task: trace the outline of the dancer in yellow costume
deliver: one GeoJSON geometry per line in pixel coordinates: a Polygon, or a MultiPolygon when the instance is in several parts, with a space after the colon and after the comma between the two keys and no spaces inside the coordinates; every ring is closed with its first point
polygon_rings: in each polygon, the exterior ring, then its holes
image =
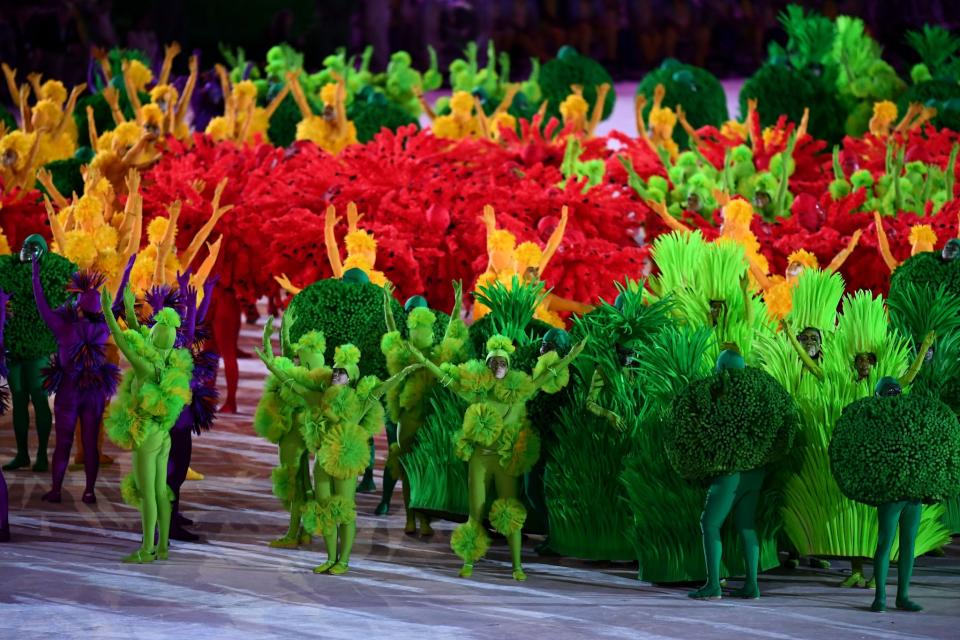
{"type": "Polygon", "coordinates": [[[77,129],[73,114],[77,99],[84,89],[83,85],[75,86],[69,94],[62,82],[55,80],[42,81],[42,75],[35,73],[28,75],[29,86],[23,85],[18,88],[16,82],[16,70],[3,63],[2,68],[13,102],[18,106],[24,132],[37,134],[40,143],[35,164],[41,165],[54,161],[72,157],[77,147],[77,129]],[[32,107],[27,103],[31,86],[37,101],[32,107]]]}
{"type": "Polygon", "coordinates": [[[611,87],[605,83],[597,87],[597,96],[588,121],[587,116],[589,109],[589,104],[583,96],[583,88],[579,85],[572,85],[570,95],[560,104],[559,109],[563,123],[565,128],[572,126],[572,134],[592,137],[602,119],[606,97],[611,87]]]}
{"type": "Polygon", "coordinates": [[[431,121],[431,129],[436,137],[451,140],[458,140],[481,137],[496,141],[500,139],[501,128],[515,129],[517,124],[516,118],[507,112],[520,89],[519,85],[512,84],[507,87],[504,97],[491,115],[487,116],[478,97],[466,91],[455,91],[449,102],[451,113],[438,116],[421,93],[417,94],[425,113],[431,121]]]}
{"type": "Polygon", "coordinates": [[[219,64],[214,67],[219,77],[224,98],[225,110],[224,115],[212,118],[208,124],[205,133],[218,142],[229,140],[239,143],[254,143],[258,134],[264,142],[269,142],[268,132],[270,119],[290,91],[290,85],[286,83],[265,108],[257,106],[257,87],[251,80],[244,80],[234,84],[230,80],[227,70],[219,64]]]}
{"type": "MultiPolygon", "coordinates": [[[[473,289],[477,291],[498,281],[506,287],[511,288],[514,276],[525,282],[538,282],[562,242],[568,219],[568,208],[563,206],[559,224],[550,237],[546,247],[542,250],[535,242],[524,242],[517,246],[515,236],[507,230],[497,228],[495,212],[492,206],[486,205],[482,217],[487,233],[488,265],[486,270],[478,277],[473,289]]],[[[536,310],[534,317],[553,326],[561,328],[565,326],[557,312],[569,311],[584,314],[593,307],[574,301],[565,299],[549,293],[536,310]]],[[[477,300],[473,307],[473,319],[478,320],[489,312],[489,308],[477,300]]]]}
{"type": "Polygon", "coordinates": [[[322,116],[313,113],[295,72],[287,74],[288,84],[303,118],[296,126],[296,140],[309,140],[331,154],[337,154],[349,145],[358,143],[356,127],[346,116],[346,83],[342,76],[331,72],[335,82],[324,85],[319,94],[324,106],[322,116]]]}
{"type": "MultiPolygon", "coordinates": [[[[189,63],[190,74],[185,85],[183,95],[169,82],[173,60],[181,51],[180,45],[176,42],[166,47],[164,61],[157,83],[149,90],[150,102],[144,105],[140,103],[139,92],[146,92],[146,87],[153,79],[152,71],[137,60],[125,60],[122,64],[122,73],[127,95],[134,111],[137,115],[137,122],[147,130],[159,137],[172,134],[179,140],[190,141],[190,132],[186,122],[187,111],[198,77],[198,61],[196,56],[191,56],[189,63]]],[[[115,121],[118,114],[114,109],[115,121]]]]}
{"type": "MultiPolygon", "coordinates": [[[[348,232],[344,239],[346,258],[341,262],[340,249],[335,232],[335,227],[342,219],[336,215],[336,208],[332,205],[328,206],[325,216],[325,232],[324,237],[327,254],[333,277],[342,278],[344,272],[354,268],[359,269],[367,275],[371,283],[383,287],[388,281],[384,273],[375,269],[377,253],[377,242],[371,232],[359,228],[357,223],[364,215],[359,214],[355,203],[350,202],[347,207],[348,232]]],[[[292,295],[298,294],[302,289],[293,284],[286,275],[283,274],[274,278],[285,291],[292,295]]]]}
{"type": "MultiPolygon", "coordinates": [[[[921,224],[911,226],[910,230],[909,239],[911,246],[911,256],[926,252],[933,252],[938,238],[931,225],[921,224]]],[[[885,263],[892,273],[901,263],[892,255],[887,235],[883,227],[881,216],[879,212],[874,212],[874,217],[879,251],[885,263]]]]}

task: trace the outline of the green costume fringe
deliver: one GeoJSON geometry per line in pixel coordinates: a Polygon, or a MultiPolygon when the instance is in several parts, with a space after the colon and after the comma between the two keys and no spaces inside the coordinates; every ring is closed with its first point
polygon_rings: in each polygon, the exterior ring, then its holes
{"type": "Polygon", "coordinates": [[[491,524],[495,530],[505,536],[508,536],[522,530],[527,517],[527,512],[521,502],[515,498],[504,499],[500,498],[495,500],[491,506],[488,517],[491,524]]]}
{"type": "Polygon", "coordinates": [[[290,504],[294,499],[297,493],[298,473],[298,468],[294,466],[284,465],[281,464],[271,470],[271,476],[273,494],[282,501],[285,506],[290,504]]]}
{"type": "Polygon", "coordinates": [[[128,370],[122,378],[117,395],[108,408],[104,421],[108,437],[121,448],[134,449],[141,445],[148,436],[157,431],[168,432],[192,397],[190,384],[194,363],[191,353],[185,349],[173,349],[164,363],[162,354],[156,350],[144,335],[135,331],[126,330],[123,337],[138,356],[153,364],[161,373],[159,382],[149,380],[141,382],[138,391],[133,388],[137,380],[133,370],[128,370]]]}
{"type": "Polygon", "coordinates": [[[333,496],[319,501],[308,501],[305,505],[302,514],[302,524],[307,531],[315,535],[328,535],[334,532],[339,525],[350,524],[356,521],[356,510],[354,502],[341,496],[333,496]]]}
{"type": "Polygon", "coordinates": [[[324,438],[323,445],[317,453],[317,458],[325,472],[334,478],[343,479],[354,477],[363,472],[369,462],[370,453],[368,441],[370,436],[357,424],[344,423],[333,427],[324,438]]]}
{"type": "MultiPolygon", "coordinates": [[[[137,484],[135,475],[131,472],[124,476],[121,482],[121,495],[124,503],[135,508],[140,509],[142,504],[142,494],[137,484]]],[[[172,502],[175,498],[172,489],[167,485],[166,487],[167,499],[172,502]]]]}

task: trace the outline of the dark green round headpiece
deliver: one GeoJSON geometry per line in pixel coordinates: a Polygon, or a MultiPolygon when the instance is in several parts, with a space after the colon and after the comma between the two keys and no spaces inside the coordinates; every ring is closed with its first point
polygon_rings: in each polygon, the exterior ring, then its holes
{"type": "Polygon", "coordinates": [[[366,272],[358,268],[352,268],[345,271],[341,278],[343,282],[353,284],[370,284],[370,279],[366,272]]]}
{"type": "Polygon", "coordinates": [[[898,379],[890,376],[883,376],[877,383],[875,387],[875,397],[885,397],[899,395],[901,394],[902,390],[900,383],[898,379]]]}
{"type": "Polygon", "coordinates": [[[726,349],[721,351],[717,359],[715,367],[715,372],[718,372],[730,369],[739,369],[741,370],[745,368],[745,361],[741,354],[731,349],[726,349]]]}
{"type": "Polygon", "coordinates": [[[559,328],[552,328],[545,333],[542,338],[541,344],[546,345],[553,345],[557,352],[562,355],[566,354],[571,349],[571,340],[568,332],[559,328]]]}
{"type": "Polygon", "coordinates": [[[407,300],[404,304],[404,311],[408,313],[416,308],[429,308],[429,304],[425,297],[418,295],[414,295],[407,299],[407,300]]]}

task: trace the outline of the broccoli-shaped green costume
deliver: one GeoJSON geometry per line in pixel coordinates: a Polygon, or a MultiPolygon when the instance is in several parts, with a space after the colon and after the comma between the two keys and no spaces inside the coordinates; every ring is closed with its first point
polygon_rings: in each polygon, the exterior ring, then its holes
{"type": "MultiPolygon", "coordinates": [[[[564,46],[558,52],[557,56],[543,65],[540,72],[539,83],[543,100],[547,102],[547,117],[560,117],[559,106],[572,92],[571,85],[580,85],[583,89],[583,96],[588,104],[588,112],[592,112],[598,96],[598,89],[602,84],[614,85],[611,76],[598,62],[579,53],[571,46],[564,46]]],[[[608,92],[605,98],[602,116],[604,120],[611,115],[616,98],[613,92],[608,92]]]]}
{"type": "Polygon", "coordinates": [[[451,539],[451,547],[464,562],[460,577],[471,577],[474,563],[485,555],[490,543],[483,524],[487,486],[492,478],[498,498],[491,505],[489,518],[493,527],[507,538],[513,563],[513,577],[520,582],[527,578],[521,567],[521,531],[526,518],[526,510],[518,499],[518,477],[531,468],[539,456],[539,438],[526,417],[526,403],[541,391],[556,393],[566,385],[569,379],[568,366],[584,349],[584,342],[577,343],[563,359],[554,350],[540,356],[531,375],[510,368],[510,355],[516,350],[511,339],[497,334],[487,341],[486,360],[475,359],[459,365],[435,365],[410,343],[407,348],[446,386],[469,403],[455,445],[457,456],[468,462],[469,520],[457,528],[451,539]]]}
{"type": "MultiPolygon", "coordinates": [[[[173,309],[164,308],[157,313],[151,328],[121,330],[113,313],[106,313],[105,318],[117,347],[132,366],[122,378],[116,397],[107,410],[104,422],[107,433],[111,440],[120,447],[133,450],[132,471],[121,483],[121,492],[126,502],[141,509],[142,541],[140,548],[122,560],[128,563],[144,563],[167,559],[169,539],[172,493],[167,484],[167,466],[171,443],[170,430],[192,398],[191,381],[194,364],[193,356],[188,349],[174,348],[180,318],[173,309]]],[[[110,310],[114,302],[105,287],[101,294],[102,309],[110,310]]]]}
{"type": "Polygon", "coordinates": [[[32,288],[32,262],[40,261],[40,279],[50,307],[56,308],[68,299],[66,288],[76,265],[59,255],[48,252],[46,241],[37,233],[26,238],[19,254],[0,256],[0,288],[12,297],[5,327],[5,344],[12,404],[13,424],[17,450],[15,458],[4,466],[3,470],[14,470],[31,465],[28,447],[29,423],[29,406],[33,405],[39,445],[33,471],[46,471],[48,466],[47,447],[52,426],[52,416],[43,382],[42,370],[57,347],[56,340],[39,315],[32,288]]]}
{"type": "Polygon", "coordinates": [[[719,354],[713,375],[693,382],[675,398],[668,417],[670,426],[665,444],[668,458],[674,469],[686,479],[710,483],[701,521],[707,576],[706,585],[688,595],[699,600],[720,598],[721,527],[732,510],[743,545],[746,577],[743,588],[734,593],[738,597],[759,598],[757,579],[760,550],[754,519],[767,465],[785,455],[792,446],[799,421],[799,413],[794,401],[780,384],[762,370],[745,367],[743,358],[734,351],[725,350],[719,354]]]}
{"type": "MultiPolygon", "coordinates": [[[[301,515],[311,487],[309,467],[309,454],[304,438],[304,420],[307,411],[304,400],[310,393],[299,381],[306,381],[314,387],[328,385],[333,371],[324,363],[325,337],[321,332],[311,331],[303,334],[296,343],[290,344],[287,331],[295,318],[289,309],[284,318],[281,331],[281,352],[286,355],[270,359],[270,365],[281,372],[280,376],[271,373],[266,379],[263,396],[258,404],[254,418],[254,428],[257,434],[278,445],[279,465],[272,470],[273,491],[290,513],[290,520],[286,534],[270,543],[271,548],[294,548],[301,544],[309,544],[312,539],[310,534],[301,527],[301,515]]],[[[267,354],[273,352],[270,341],[273,331],[272,318],[264,328],[263,351],[267,354]]]]}
{"type": "MultiPolygon", "coordinates": [[[[429,370],[422,369],[404,379],[386,394],[387,417],[398,426],[397,444],[391,446],[384,477],[385,497],[388,481],[395,477],[403,480],[403,493],[406,516],[405,532],[411,534],[417,531],[416,519],[420,517],[420,535],[432,535],[428,517],[411,509],[409,481],[402,468],[402,456],[413,448],[417,431],[424,422],[429,405],[429,397],[436,379],[429,370]]],[[[407,315],[406,323],[410,342],[436,366],[446,363],[457,364],[466,359],[468,331],[461,318],[462,286],[459,282],[455,284],[455,304],[441,340],[437,343],[434,336],[437,317],[427,306],[415,306],[407,315]]],[[[387,370],[394,375],[418,361],[408,349],[392,313],[392,297],[389,288],[384,288],[384,313],[388,331],[381,340],[381,349],[386,359],[387,370]]],[[[378,507],[378,513],[387,511],[383,507],[389,505],[389,498],[378,507]]]]}
{"type": "MultiPolygon", "coordinates": [[[[307,449],[315,454],[313,498],[304,504],[301,513],[303,528],[324,538],[328,559],[314,569],[314,573],[345,574],[349,568],[349,561],[356,530],[356,477],[368,466],[368,441],[383,427],[384,415],[380,400],[383,394],[421,366],[415,364],[382,383],[374,376],[360,376],[360,350],[350,343],[336,347],[333,367],[329,374],[322,367],[312,370],[305,376],[296,376],[295,369],[286,374],[282,360],[279,367],[272,353],[258,349],[258,354],[272,374],[301,398],[303,414],[301,433],[307,449]]],[[[269,347],[269,335],[265,334],[265,346],[269,347]]]]}
{"type": "MultiPolygon", "coordinates": [[[[663,104],[670,108],[681,106],[690,124],[695,128],[711,125],[719,128],[728,118],[726,95],[722,85],[714,75],[705,69],[692,65],[684,64],[674,59],[667,59],[661,65],[644,76],[637,89],[637,94],[646,96],[647,102],[642,115],[645,123],[653,105],[654,91],[658,85],[663,85],[665,89],[663,104]]],[[[686,148],[688,141],[688,135],[682,127],[675,127],[673,136],[680,148],[686,148]]]]}
{"type": "Polygon", "coordinates": [[[901,381],[886,376],[877,383],[874,397],[863,398],[846,407],[835,429],[829,448],[832,473],[844,495],[858,502],[877,507],[878,541],[874,558],[876,593],[871,609],[878,612],[886,610],[886,581],[891,553],[899,521],[900,545],[896,607],[909,611],[920,611],[921,607],[909,599],[909,585],[913,568],[915,546],[921,521],[921,503],[933,504],[960,495],[960,424],[950,408],[935,398],[919,395],[902,395],[901,381]],[[864,458],[870,461],[869,465],[860,464],[864,458]]]}
{"type": "Polygon", "coordinates": [[[891,275],[890,290],[890,297],[894,298],[904,295],[899,291],[910,284],[920,287],[929,287],[936,289],[942,286],[948,295],[960,297],[960,259],[960,239],[951,239],[944,246],[940,252],[923,252],[912,256],[903,262],[891,275]]]}

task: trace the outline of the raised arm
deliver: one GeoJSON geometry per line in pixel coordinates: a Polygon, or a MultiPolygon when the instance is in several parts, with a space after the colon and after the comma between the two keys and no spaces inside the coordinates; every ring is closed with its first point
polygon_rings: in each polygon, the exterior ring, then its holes
{"type": "Polygon", "coordinates": [[[568,220],[568,208],[565,204],[562,208],[560,221],[557,227],[551,235],[543,252],[538,268],[538,272],[542,277],[550,261],[562,242],[568,220]]]}
{"type": "Polygon", "coordinates": [[[233,205],[220,206],[220,203],[222,195],[227,183],[227,178],[223,178],[218,184],[215,191],[211,205],[212,209],[212,213],[210,218],[196,234],[181,258],[180,263],[181,269],[187,269],[213,230],[219,220],[229,211],[233,208],[233,205]]]}
{"type": "Polygon", "coordinates": [[[821,368],[816,364],[798,341],[796,337],[785,322],[781,322],[781,327],[800,359],[805,368],[820,381],[824,381],[824,374],[821,368]]]}
{"type": "Polygon", "coordinates": [[[136,255],[131,255],[127,262],[119,283],[115,296],[115,301],[111,310],[115,318],[119,318],[124,312],[124,307],[121,301],[125,302],[125,291],[127,290],[131,273],[136,260],[136,255]]]}
{"type": "Polygon", "coordinates": [[[602,120],[606,97],[611,87],[608,83],[602,83],[597,89],[596,99],[592,113],[585,132],[588,137],[592,137],[601,120],[602,120]]]}
{"type": "MultiPolygon", "coordinates": [[[[44,204],[50,225],[53,238],[59,247],[66,247],[66,239],[65,230],[60,223],[59,219],[50,202],[50,199],[44,195],[44,204]]],[[[50,174],[44,171],[48,178],[50,174]]]]}
{"type": "Polygon", "coordinates": [[[167,259],[173,250],[178,220],[182,205],[182,201],[176,201],[170,207],[168,211],[168,224],[164,235],[159,244],[157,252],[156,263],[153,278],[153,284],[157,285],[165,283],[165,270],[167,259]]]}
{"type": "Polygon", "coordinates": [[[378,401],[387,392],[398,384],[408,375],[424,367],[423,363],[409,365],[386,380],[377,385],[371,393],[371,399],[378,401]]]}
{"type": "Polygon", "coordinates": [[[189,75],[179,102],[176,108],[175,119],[175,124],[181,123],[184,119],[187,113],[192,95],[196,85],[198,77],[198,64],[197,55],[190,56],[189,67],[189,75]]]}
{"type": "Polygon", "coordinates": [[[164,51],[164,58],[157,84],[159,85],[168,84],[173,62],[176,56],[182,51],[179,43],[175,41],[170,44],[165,46],[164,51]]]}
{"type": "MultiPolygon", "coordinates": [[[[52,176],[48,170],[42,168],[37,171],[36,177],[38,181],[44,188],[49,196],[60,209],[67,206],[71,203],[62,195],[54,184],[52,176]]],[[[48,207],[48,214],[50,210],[48,207]]]]}
{"type": "Polygon", "coordinates": [[[644,201],[661,219],[668,227],[675,231],[683,233],[688,233],[692,232],[691,228],[685,225],[669,213],[665,203],[649,200],[644,201]]]}
{"type": "Polygon", "coordinates": [[[41,278],[41,272],[40,257],[32,262],[32,286],[37,308],[40,316],[46,326],[55,334],[56,334],[63,324],[56,313],[52,310],[47,301],[44,293],[41,278]]]}
{"type": "Polygon", "coordinates": [[[746,256],[749,266],[750,272],[761,288],[765,291],[769,290],[774,285],[767,276],[763,269],[759,266],[755,258],[751,256],[746,256]]]}
{"type": "Polygon", "coordinates": [[[847,246],[836,255],[826,268],[827,273],[833,273],[837,272],[856,247],[862,234],[862,230],[858,229],[853,234],[847,246]]]}
{"type": "Polygon", "coordinates": [[[122,72],[122,76],[128,99],[135,113],[139,112],[142,106],[136,89],[130,76],[129,70],[130,62],[127,60],[123,60],[121,66],[122,72]]]}
{"type": "Polygon", "coordinates": [[[331,205],[327,207],[325,217],[324,236],[326,249],[329,263],[334,277],[341,278],[343,274],[343,269],[338,246],[335,234],[335,227],[342,219],[336,216],[336,211],[335,206],[331,205]]]}
{"type": "Polygon", "coordinates": [[[927,352],[933,344],[936,337],[935,332],[931,331],[926,335],[914,360],[910,367],[907,371],[899,380],[901,387],[905,387],[911,384],[922,368],[927,352]]]}
{"type": "Polygon", "coordinates": [[[78,85],[73,87],[70,93],[62,115],[61,119],[53,133],[54,136],[59,137],[65,131],[67,126],[73,121],[73,116],[78,98],[84,89],[84,85],[78,85]]]}
{"type": "Polygon", "coordinates": [[[884,261],[892,273],[899,265],[899,263],[892,254],[889,244],[888,237],[885,231],[880,213],[875,210],[874,218],[879,250],[884,261]]]}
{"type": "Polygon", "coordinates": [[[444,333],[444,339],[449,338],[457,322],[462,322],[462,311],[463,285],[462,281],[458,280],[453,283],[455,301],[450,313],[450,318],[444,333]]]}
{"type": "Polygon", "coordinates": [[[312,111],[298,79],[297,72],[292,71],[287,74],[287,82],[301,115],[301,119],[305,120],[313,115],[312,111]]]}
{"type": "Polygon", "coordinates": [[[1,67],[6,80],[7,85],[11,98],[13,102],[19,104],[19,98],[20,94],[16,82],[16,70],[11,68],[7,63],[2,63],[1,67]]]}
{"type": "Polygon", "coordinates": [[[122,291],[122,300],[124,312],[124,317],[128,328],[139,332],[141,328],[136,310],[136,297],[132,289],[127,285],[122,291]]]}
{"type": "Polygon", "coordinates": [[[388,282],[382,287],[383,291],[384,307],[385,325],[388,332],[394,332],[398,330],[392,311],[391,305],[393,289],[393,285],[388,282]]]}
{"type": "Polygon", "coordinates": [[[303,289],[294,285],[284,273],[279,276],[274,276],[274,280],[287,292],[292,295],[296,295],[300,293],[303,289]]]}
{"type": "Polygon", "coordinates": [[[496,216],[494,208],[490,205],[485,205],[483,208],[482,222],[483,221],[486,229],[487,239],[489,240],[490,236],[497,230],[496,221],[496,216]]]}
{"type": "Polygon", "coordinates": [[[264,109],[267,121],[271,118],[274,113],[279,107],[290,91],[289,85],[285,84],[264,109]]]}
{"type": "Polygon", "coordinates": [[[198,292],[196,288],[190,285],[190,272],[188,270],[182,274],[178,272],[177,276],[178,288],[182,298],[185,302],[186,309],[182,325],[181,330],[185,345],[193,345],[195,338],[195,334],[197,314],[197,303],[198,292]]]}
{"type": "Polygon", "coordinates": [[[583,339],[570,350],[567,355],[557,361],[548,367],[539,375],[532,380],[533,384],[538,388],[542,386],[548,377],[553,375],[556,371],[569,366],[580,354],[586,346],[587,339],[583,339]]]}
{"type": "MultiPolygon", "coordinates": [[[[142,379],[146,379],[153,374],[151,365],[142,359],[131,347],[127,342],[123,331],[120,327],[115,317],[110,313],[105,313],[104,317],[110,331],[118,348],[131,365],[136,375],[142,379]]],[[[108,309],[112,308],[113,304],[110,293],[105,286],[101,291],[101,304],[103,309],[108,309]]]]}
{"type": "Polygon", "coordinates": [[[599,417],[606,419],[620,431],[625,431],[625,424],[622,418],[616,413],[602,406],[598,401],[601,394],[605,386],[605,381],[599,368],[595,368],[591,377],[589,388],[585,404],[585,408],[591,413],[599,417]]]}
{"type": "Polygon", "coordinates": [[[208,310],[212,300],[214,288],[219,279],[219,275],[214,275],[205,280],[202,285],[203,297],[197,311],[197,323],[201,323],[205,321],[208,310]]]}

